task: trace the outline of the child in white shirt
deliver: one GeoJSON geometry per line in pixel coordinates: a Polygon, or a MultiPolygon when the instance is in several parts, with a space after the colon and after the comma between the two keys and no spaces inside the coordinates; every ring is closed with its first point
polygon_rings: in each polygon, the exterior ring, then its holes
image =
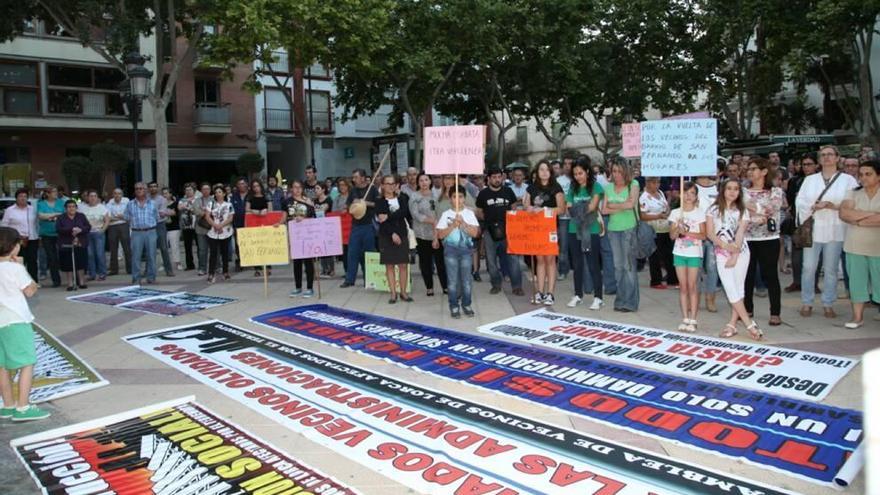
{"type": "Polygon", "coordinates": [[[469,317],[473,317],[475,313],[472,308],[471,289],[472,255],[475,245],[474,239],[480,235],[480,229],[478,221],[473,211],[464,206],[466,193],[463,187],[456,185],[450,191],[452,207],[443,212],[436,225],[437,237],[442,240],[444,247],[444,258],[448,281],[448,299],[452,318],[459,318],[462,310],[469,317]]]}

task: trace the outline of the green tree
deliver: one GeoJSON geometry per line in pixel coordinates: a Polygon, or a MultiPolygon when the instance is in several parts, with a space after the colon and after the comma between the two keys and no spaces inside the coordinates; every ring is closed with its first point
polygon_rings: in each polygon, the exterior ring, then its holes
{"type": "MultiPolygon", "coordinates": [[[[263,90],[262,76],[270,76],[275,87],[288,88],[295,71],[317,62],[334,70],[338,67],[365,67],[370,65],[375,51],[383,42],[388,10],[392,4],[391,0],[336,0],[332,2],[317,0],[253,0],[231,2],[203,17],[222,27],[222,33],[206,37],[203,44],[206,61],[224,66],[227,76],[238,64],[250,65],[254,69],[245,82],[244,88],[257,94],[263,90]],[[286,53],[290,70],[281,70],[280,59],[286,53]]],[[[304,166],[312,161],[310,142],[312,138],[312,126],[305,111],[295,104],[292,92],[286,89],[283,93],[292,112],[296,127],[305,142],[304,166]]]]}
{"type": "Polygon", "coordinates": [[[264,162],[263,158],[259,153],[251,152],[241,154],[237,159],[236,164],[236,171],[241,175],[246,177],[250,180],[252,176],[259,173],[263,168],[264,162]]]}
{"type": "Polygon", "coordinates": [[[87,188],[97,188],[100,174],[97,171],[91,159],[85,156],[71,156],[64,159],[61,163],[61,170],[70,192],[77,191],[81,191],[87,188]]]}
{"type": "Polygon", "coordinates": [[[124,173],[129,163],[129,155],[127,149],[115,143],[97,143],[91,147],[89,156],[95,168],[99,178],[97,187],[98,191],[104,191],[104,181],[107,174],[124,173]]]}

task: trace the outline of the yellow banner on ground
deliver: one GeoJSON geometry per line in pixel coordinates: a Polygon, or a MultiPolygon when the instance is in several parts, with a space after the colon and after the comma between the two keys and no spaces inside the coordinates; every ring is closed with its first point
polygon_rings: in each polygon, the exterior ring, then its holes
{"type": "Polygon", "coordinates": [[[275,227],[263,227],[241,228],[237,230],[237,239],[242,266],[285,265],[289,263],[287,226],[282,225],[275,227]]]}

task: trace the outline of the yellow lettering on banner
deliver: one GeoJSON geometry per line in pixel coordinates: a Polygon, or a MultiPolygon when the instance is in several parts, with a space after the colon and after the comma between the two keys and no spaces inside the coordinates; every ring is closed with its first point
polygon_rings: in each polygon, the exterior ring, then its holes
{"type": "Polygon", "coordinates": [[[223,439],[217,435],[211,434],[198,436],[198,439],[189,439],[180,443],[180,447],[185,451],[189,453],[198,453],[215,447],[223,444],[223,439]]]}
{"type": "Polygon", "coordinates": [[[290,258],[288,253],[289,243],[286,225],[282,225],[278,227],[261,227],[241,228],[237,230],[237,238],[242,266],[284,265],[289,263],[290,258]]]}

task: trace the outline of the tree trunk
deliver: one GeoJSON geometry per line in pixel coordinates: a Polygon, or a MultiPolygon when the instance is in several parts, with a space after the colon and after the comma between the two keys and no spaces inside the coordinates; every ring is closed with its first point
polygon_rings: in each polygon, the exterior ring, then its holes
{"type": "MultiPolygon", "coordinates": [[[[162,187],[170,187],[169,180],[169,160],[167,124],[166,120],[165,107],[162,102],[151,99],[151,105],[155,126],[156,166],[156,175],[153,179],[162,187]]],[[[145,163],[141,162],[142,172],[144,167],[152,167],[150,162],[145,163]]]]}
{"type": "Polygon", "coordinates": [[[423,160],[422,144],[424,129],[424,117],[415,118],[415,116],[409,115],[415,125],[414,140],[414,155],[413,166],[421,171],[422,168],[422,158],[423,160]]]}
{"type": "Polygon", "coordinates": [[[498,167],[503,169],[504,163],[504,156],[506,144],[505,141],[505,136],[507,128],[500,126],[498,126],[497,140],[498,146],[497,163],[498,167]]]}
{"type": "Polygon", "coordinates": [[[880,142],[880,130],[877,125],[876,109],[874,97],[874,90],[872,81],[870,64],[873,38],[873,31],[869,32],[859,37],[861,46],[858,71],[858,81],[859,97],[861,102],[860,109],[862,125],[860,134],[860,138],[864,144],[869,144],[876,148],[880,142]]]}

